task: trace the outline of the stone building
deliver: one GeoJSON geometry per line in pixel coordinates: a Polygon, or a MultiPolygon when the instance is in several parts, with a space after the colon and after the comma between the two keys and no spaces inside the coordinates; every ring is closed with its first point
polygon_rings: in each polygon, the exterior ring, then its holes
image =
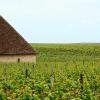
{"type": "Polygon", "coordinates": [[[36,52],[28,42],[14,29],[1,15],[0,18],[0,62],[7,62],[5,63],[12,62],[10,63],[17,62],[27,62],[36,63],[36,52]]]}

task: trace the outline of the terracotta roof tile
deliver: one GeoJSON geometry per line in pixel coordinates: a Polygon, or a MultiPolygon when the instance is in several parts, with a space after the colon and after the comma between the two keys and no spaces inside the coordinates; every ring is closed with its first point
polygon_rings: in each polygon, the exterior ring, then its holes
{"type": "Polygon", "coordinates": [[[0,18],[0,54],[36,54],[36,52],[26,40],[24,40],[24,38],[10,25],[1,15],[0,18]]]}

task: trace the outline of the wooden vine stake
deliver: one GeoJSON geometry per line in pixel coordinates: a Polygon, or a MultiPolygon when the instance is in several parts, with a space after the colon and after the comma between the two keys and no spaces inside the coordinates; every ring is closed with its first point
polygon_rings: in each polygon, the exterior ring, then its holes
{"type": "Polygon", "coordinates": [[[84,76],[82,72],[80,75],[80,79],[81,91],[80,90],[81,94],[81,99],[83,99],[83,87],[84,77],[82,76],[84,76]]]}

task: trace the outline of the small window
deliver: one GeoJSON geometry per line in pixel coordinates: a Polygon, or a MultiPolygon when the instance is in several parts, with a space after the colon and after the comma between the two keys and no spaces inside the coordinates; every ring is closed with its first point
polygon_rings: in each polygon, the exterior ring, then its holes
{"type": "Polygon", "coordinates": [[[20,58],[18,58],[18,63],[20,63],[20,58]]]}

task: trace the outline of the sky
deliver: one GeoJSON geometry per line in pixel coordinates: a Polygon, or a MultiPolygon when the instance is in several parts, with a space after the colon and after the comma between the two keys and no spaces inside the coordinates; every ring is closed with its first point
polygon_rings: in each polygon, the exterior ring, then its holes
{"type": "Polygon", "coordinates": [[[73,43],[88,42],[92,42],[92,43],[96,42],[100,42],[100,0],[0,0],[0,15],[4,17],[28,42],[35,43],[73,43]]]}

